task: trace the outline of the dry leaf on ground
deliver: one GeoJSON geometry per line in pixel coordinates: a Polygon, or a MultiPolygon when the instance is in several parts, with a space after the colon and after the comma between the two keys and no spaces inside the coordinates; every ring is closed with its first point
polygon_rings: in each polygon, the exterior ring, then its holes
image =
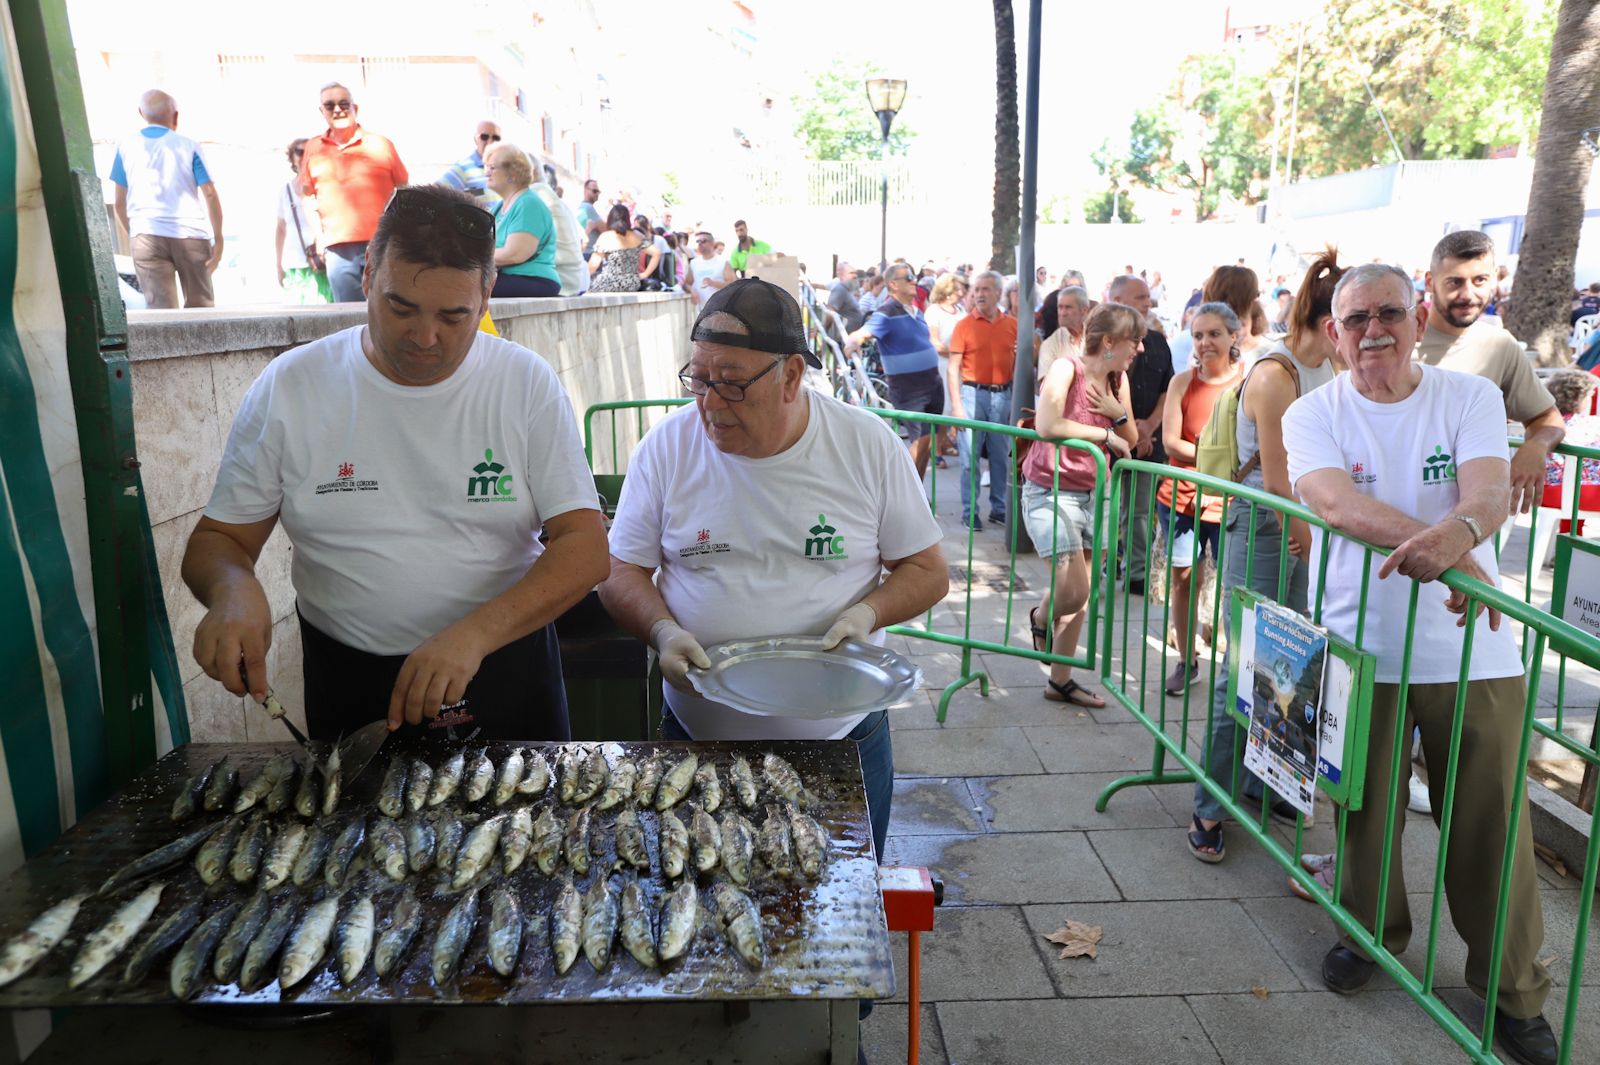
{"type": "Polygon", "coordinates": [[[1086,956],[1094,960],[1097,956],[1098,947],[1103,935],[1102,926],[1092,926],[1068,919],[1063,926],[1045,936],[1048,941],[1063,946],[1058,958],[1065,959],[1073,957],[1086,956]]]}
{"type": "Polygon", "coordinates": [[[1258,999],[1265,1000],[1269,997],[1269,990],[1264,986],[1260,985],[1252,986],[1252,992],[1258,999]]]}

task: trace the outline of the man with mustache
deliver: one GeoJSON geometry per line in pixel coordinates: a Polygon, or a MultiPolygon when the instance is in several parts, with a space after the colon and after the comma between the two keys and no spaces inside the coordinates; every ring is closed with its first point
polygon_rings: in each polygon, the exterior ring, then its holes
{"type": "MultiPolygon", "coordinates": [[[[1526,690],[1515,636],[1494,611],[1479,619],[1465,642],[1466,595],[1427,585],[1449,569],[1499,587],[1491,534],[1507,517],[1510,498],[1502,397],[1488,380],[1412,361],[1412,347],[1433,316],[1415,301],[1410,278],[1396,267],[1365,263],[1346,272],[1335,288],[1327,331],[1348,371],[1293,402],[1282,420],[1293,491],[1341,536],[1314,531],[1314,554],[1325,552],[1322,623],[1332,632],[1376,656],[1363,809],[1347,812],[1341,896],[1349,910],[1394,955],[1406,950],[1412,929],[1400,852],[1409,790],[1399,781],[1393,789],[1389,880],[1384,886],[1385,807],[1402,698],[1406,738],[1418,727],[1430,766],[1449,764],[1461,665],[1466,662],[1465,707],[1444,886],[1453,923],[1467,945],[1466,984],[1483,997],[1491,975],[1501,868],[1511,815],[1526,690]],[[1372,555],[1357,540],[1392,549],[1387,558],[1372,555]],[[1384,927],[1373,928],[1384,890],[1384,927]]],[[[1552,980],[1538,958],[1544,929],[1525,797],[1514,840],[1494,1031],[1517,1062],[1555,1065],[1558,1046],[1541,1010],[1552,980]]],[[[1369,983],[1377,967],[1348,934],[1323,959],[1323,978],[1330,990],[1351,995],[1369,983]]],[[[1428,781],[1434,820],[1444,807],[1446,774],[1441,770],[1428,781]]]]}
{"type": "Polygon", "coordinates": [[[570,734],[554,621],[608,574],[606,536],[570,403],[550,365],[531,350],[478,330],[495,278],[493,217],[468,193],[439,185],[400,187],[381,212],[364,258],[368,321],[283,353],[268,363],[239,406],[212,496],[188,543],[181,575],[207,611],[194,633],[194,654],[201,668],[235,695],[266,696],[274,618],[255,567],[266,541],[280,524],[294,551],[292,576],[303,653],[307,733],[328,740],[387,715],[391,729],[431,719],[434,728],[475,723],[486,738],[566,740],[570,734]]]}
{"type": "Polygon", "coordinates": [[[1565,425],[1548,390],[1536,377],[1519,341],[1505,330],[1498,317],[1484,314],[1486,308],[1496,297],[1497,276],[1493,241],[1485,233],[1464,229],[1447,235],[1436,244],[1425,281],[1432,300],[1426,328],[1417,346],[1417,358],[1428,364],[1484,377],[1495,383],[1502,392],[1507,419],[1524,425],[1524,442],[1513,454],[1510,465],[1511,513],[1527,513],[1541,496],[1548,454],[1564,439],[1565,425]]]}

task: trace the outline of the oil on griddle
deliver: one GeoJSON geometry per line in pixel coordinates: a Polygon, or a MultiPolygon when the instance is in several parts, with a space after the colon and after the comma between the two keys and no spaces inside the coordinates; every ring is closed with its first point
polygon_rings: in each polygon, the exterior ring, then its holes
{"type": "Polygon", "coordinates": [[[284,745],[191,745],[173,752],[0,885],[0,1008],[95,1003],[397,1003],[876,997],[890,993],[892,978],[855,744],[839,741],[802,743],[394,744],[327,813],[321,770],[284,745]],[[555,970],[551,915],[569,878],[582,903],[620,910],[620,920],[579,920],[579,959],[562,975],[555,970]],[[641,940],[640,898],[649,939],[659,946],[667,899],[686,877],[699,887],[696,927],[682,955],[661,961],[641,940]],[[664,807],[694,826],[682,877],[665,875],[658,828],[664,807]],[[749,835],[724,846],[719,835],[737,823],[749,835]],[[591,941],[611,928],[610,949],[591,941]],[[380,977],[373,959],[382,953],[389,965],[380,977]]]}

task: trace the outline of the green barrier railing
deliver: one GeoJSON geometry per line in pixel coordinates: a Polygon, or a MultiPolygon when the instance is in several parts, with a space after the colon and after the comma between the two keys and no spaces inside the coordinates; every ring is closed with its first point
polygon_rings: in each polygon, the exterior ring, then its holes
{"type": "MultiPolygon", "coordinates": [[[[1428,770],[1445,776],[1422,976],[1412,974],[1342,901],[1348,821],[1352,807],[1386,811],[1373,928],[1384,929],[1398,816],[1404,817],[1401,790],[1409,776],[1407,714],[1419,585],[1412,582],[1394,717],[1391,754],[1384,766],[1346,766],[1368,774],[1364,805],[1358,793],[1336,807],[1334,877],[1331,892],[1299,863],[1305,847],[1305,819],[1297,815],[1292,847],[1285,847],[1269,829],[1272,791],[1265,788],[1259,800],[1244,798],[1240,756],[1245,732],[1236,725],[1227,781],[1208,774],[1218,714],[1233,713],[1225,672],[1219,662],[1219,641],[1213,637],[1204,738],[1195,750],[1191,743],[1193,686],[1185,684],[1176,718],[1158,689],[1156,707],[1150,706],[1150,639],[1152,619],[1163,638],[1180,609],[1190,631],[1206,615],[1194,580],[1186,603],[1162,602],[1157,610],[1145,596],[1138,631],[1131,629],[1132,602],[1124,589],[1120,648],[1112,645],[1117,626],[1116,596],[1107,597],[1103,619],[1106,653],[1100,667],[1105,690],[1153,735],[1154,747],[1150,771],[1114,780],[1097,798],[1096,809],[1103,812],[1114,793],[1128,786],[1199,782],[1209,796],[1326,911],[1337,926],[1389,975],[1477,1063],[1499,1062],[1493,1051],[1495,1008],[1508,928],[1516,843],[1526,805],[1527,770],[1532,736],[1542,734],[1591,766],[1600,763],[1600,756],[1534,716],[1547,655],[1556,654],[1558,673],[1571,662],[1600,669],[1600,640],[1498,589],[1449,570],[1438,583],[1467,597],[1464,646],[1471,648],[1480,606],[1499,611],[1506,622],[1520,625],[1532,641],[1534,669],[1529,672],[1518,739],[1506,841],[1497,860],[1499,875],[1483,1027],[1478,1032],[1453,1012],[1434,990],[1447,857],[1450,851],[1471,655],[1463,655],[1455,688],[1452,729],[1446,763],[1428,770]]],[[[1214,633],[1221,633],[1230,538],[1245,537],[1243,587],[1268,588],[1267,599],[1285,600],[1294,563],[1286,536],[1275,550],[1257,542],[1261,515],[1274,514],[1280,530],[1291,519],[1322,530],[1324,537],[1341,536],[1306,507],[1236,483],[1150,462],[1124,461],[1113,469],[1110,506],[1117,508],[1136,474],[1148,475],[1145,490],[1154,493],[1158,480],[1195,485],[1197,514],[1207,499],[1223,501],[1226,515],[1217,529],[1218,592],[1209,609],[1214,633]]],[[[1580,905],[1561,1025],[1560,1062],[1570,1063],[1592,906],[1580,905]]],[[[1373,560],[1388,551],[1342,537],[1362,548],[1365,559],[1353,647],[1363,649],[1373,560]]],[[[1593,900],[1600,849],[1591,843],[1585,853],[1581,900],[1593,900]]],[[[1174,570],[1186,564],[1197,577],[1203,564],[1201,541],[1197,538],[1187,559],[1167,559],[1168,588],[1174,570]]],[[[1328,552],[1324,552],[1310,607],[1311,621],[1321,621],[1328,552]]],[[[1373,708],[1370,697],[1356,700],[1350,712],[1369,724],[1373,708]]],[[[1162,638],[1158,676],[1166,672],[1167,642],[1162,638]]],[[[1600,812],[1590,816],[1589,840],[1600,830],[1600,812]]],[[[1365,759],[1366,739],[1345,756],[1365,759]]],[[[1170,544],[1176,517],[1165,524],[1170,544]]]]}
{"type": "MultiPolygon", "coordinates": [[[[1084,643],[1079,653],[1067,655],[1035,650],[1031,645],[1012,642],[1018,584],[1016,575],[1021,516],[1019,507],[1011,507],[1016,519],[1006,531],[1005,602],[1003,627],[996,640],[974,634],[972,573],[978,561],[973,528],[966,529],[964,568],[968,576],[959,603],[959,631],[939,631],[939,606],[925,613],[921,627],[906,624],[890,626],[888,632],[961,650],[960,675],[942,691],[937,713],[939,723],[946,721],[949,704],[956,692],[976,681],[982,695],[988,696],[989,680],[986,671],[974,667],[973,652],[1005,654],[1082,669],[1093,669],[1098,659],[1099,635],[1093,621],[1099,614],[1106,563],[1105,535],[1096,534],[1089,545],[1089,582],[1084,643]]],[[[986,433],[1005,441],[1009,498],[1019,500],[1020,484],[1016,457],[1018,445],[1054,446],[1033,430],[1000,424],[879,408],[866,408],[898,426],[925,425],[931,434],[946,426],[967,433],[986,433]]],[[[587,408],[583,420],[585,453],[593,469],[595,465],[595,418],[602,413],[612,413],[609,439],[612,476],[621,474],[623,467],[617,415],[632,411],[636,439],[645,433],[645,409],[675,408],[693,401],[687,398],[636,400],[597,404],[587,408]]],[[[1095,480],[1091,495],[1092,513],[1103,516],[1107,465],[1100,447],[1081,441],[1064,441],[1060,445],[1089,452],[1095,462],[1095,480]]],[[[968,487],[975,514],[980,510],[981,465],[975,456],[968,472],[968,487]]],[[[1042,617],[1053,618],[1058,595],[1053,578],[1039,606],[1042,617]]],[[[931,507],[938,512],[938,477],[932,479],[931,507]]],[[[1060,497],[1059,470],[1052,481],[1052,502],[1060,497]]],[[[1053,541],[1058,543],[1061,531],[1058,525],[1053,541]]],[[[957,609],[948,599],[940,606],[957,609]]]]}

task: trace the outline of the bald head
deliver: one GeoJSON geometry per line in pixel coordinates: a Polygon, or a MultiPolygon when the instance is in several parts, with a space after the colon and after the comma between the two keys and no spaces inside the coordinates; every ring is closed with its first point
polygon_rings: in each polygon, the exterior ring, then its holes
{"type": "Polygon", "coordinates": [[[150,124],[175,128],[178,112],[175,100],[164,91],[153,89],[144,93],[140,98],[139,113],[150,124]]]}

